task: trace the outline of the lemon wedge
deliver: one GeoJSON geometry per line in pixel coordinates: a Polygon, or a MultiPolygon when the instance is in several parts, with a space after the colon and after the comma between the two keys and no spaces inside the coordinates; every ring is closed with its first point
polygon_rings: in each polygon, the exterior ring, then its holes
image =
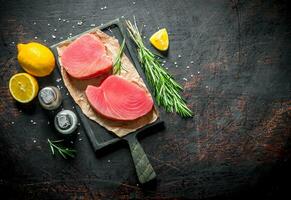
{"type": "Polygon", "coordinates": [[[23,44],[19,44],[17,45],[18,51],[18,61],[22,68],[28,73],[34,76],[41,77],[49,75],[53,70],[55,67],[55,59],[53,54],[50,49],[43,45],[39,43],[35,42],[30,42],[32,43],[23,44]]]}
{"type": "Polygon", "coordinates": [[[161,29],[152,35],[149,40],[150,40],[150,43],[156,48],[161,51],[166,51],[168,49],[169,45],[169,39],[167,31],[164,27],[163,29],[161,29]]]}
{"type": "Polygon", "coordinates": [[[9,89],[11,94],[16,101],[23,103],[27,103],[33,100],[37,95],[39,87],[38,84],[37,80],[34,77],[27,73],[19,73],[14,75],[10,78],[9,85],[9,89]]]}

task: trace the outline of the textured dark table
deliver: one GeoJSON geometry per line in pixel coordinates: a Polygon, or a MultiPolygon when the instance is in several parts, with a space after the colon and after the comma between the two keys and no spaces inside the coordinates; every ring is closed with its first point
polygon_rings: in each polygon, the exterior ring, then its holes
{"type": "Polygon", "coordinates": [[[0,11],[0,31],[1,35],[0,48],[0,74],[1,78],[0,95],[0,160],[0,186],[1,198],[5,195],[10,199],[102,199],[119,198],[123,199],[148,198],[221,198],[225,199],[254,197],[281,199],[278,197],[290,193],[285,182],[291,178],[290,150],[291,126],[291,32],[290,6],[285,1],[263,1],[259,0],[245,1],[209,0],[165,1],[131,1],[121,0],[117,1],[73,0],[69,1],[1,0],[0,11]],[[144,138],[141,142],[157,174],[157,186],[150,188],[142,188],[138,185],[132,161],[128,149],[124,147],[99,158],[95,157],[82,128],[75,144],[78,153],[76,159],[66,160],[51,156],[46,140],[55,137],[54,131],[47,123],[46,115],[36,101],[30,108],[24,108],[12,100],[7,88],[9,77],[20,70],[16,57],[16,43],[34,40],[51,45],[72,34],[76,34],[89,29],[91,24],[100,24],[121,16],[131,19],[134,14],[139,24],[145,24],[144,32],[147,37],[160,27],[167,27],[170,34],[170,49],[166,64],[170,71],[185,88],[184,96],[195,113],[193,119],[184,120],[174,114],[165,114],[166,130],[144,138]],[[85,21],[81,26],[76,25],[79,20],[85,21]]]}

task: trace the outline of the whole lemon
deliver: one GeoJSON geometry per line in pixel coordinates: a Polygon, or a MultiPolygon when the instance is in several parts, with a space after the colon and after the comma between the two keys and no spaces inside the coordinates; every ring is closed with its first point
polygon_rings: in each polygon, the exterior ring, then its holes
{"type": "Polygon", "coordinates": [[[31,43],[23,44],[19,44],[17,45],[18,51],[18,61],[22,68],[27,72],[32,75],[39,77],[47,76],[48,75],[54,70],[55,66],[55,58],[53,54],[50,49],[43,45],[39,43],[35,42],[29,42],[31,43]]]}

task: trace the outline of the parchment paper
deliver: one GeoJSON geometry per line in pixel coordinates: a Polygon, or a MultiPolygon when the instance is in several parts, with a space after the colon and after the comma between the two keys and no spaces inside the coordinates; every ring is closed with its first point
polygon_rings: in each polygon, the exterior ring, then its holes
{"type": "MultiPolygon", "coordinates": [[[[64,68],[62,67],[61,60],[62,53],[67,46],[72,42],[70,41],[61,44],[57,47],[58,55],[58,59],[61,66],[61,74],[63,78],[64,84],[67,88],[70,94],[74,100],[79,106],[84,114],[89,118],[104,127],[108,130],[111,131],[120,137],[124,136],[148,124],[152,123],[157,120],[159,114],[158,113],[156,108],[153,108],[151,112],[144,116],[136,120],[123,122],[119,121],[113,121],[105,118],[94,111],[90,105],[85,94],[85,92],[87,85],[92,85],[99,86],[104,79],[110,74],[103,75],[99,77],[91,79],[85,80],[79,80],[72,77],[68,75],[64,68]]],[[[142,79],[131,62],[125,54],[123,54],[122,61],[122,65],[124,69],[121,72],[121,76],[126,79],[135,83],[144,88],[148,93],[150,95],[142,79]]],[[[106,48],[107,55],[114,60],[118,53],[120,46],[118,40],[97,29],[96,31],[89,33],[99,37],[104,44],[106,48]]]]}

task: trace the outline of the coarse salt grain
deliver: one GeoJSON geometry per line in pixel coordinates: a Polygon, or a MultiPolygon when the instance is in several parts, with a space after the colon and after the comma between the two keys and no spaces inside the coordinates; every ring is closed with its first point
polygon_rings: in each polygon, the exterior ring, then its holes
{"type": "Polygon", "coordinates": [[[12,126],[15,122],[13,121],[11,122],[12,126]]]}
{"type": "Polygon", "coordinates": [[[57,37],[54,35],[52,35],[52,38],[55,39],[57,37]]]}
{"type": "Polygon", "coordinates": [[[183,80],[186,81],[187,81],[187,78],[184,77],[183,80]]]}
{"type": "Polygon", "coordinates": [[[193,61],[189,62],[192,64],[195,62],[193,61]]]}
{"type": "Polygon", "coordinates": [[[185,67],[188,69],[191,67],[187,66],[185,67]]]}
{"type": "Polygon", "coordinates": [[[181,58],[182,57],[179,53],[178,57],[181,58]]]}
{"type": "Polygon", "coordinates": [[[77,26],[78,24],[79,26],[83,24],[83,23],[84,22],[81,21],[77,22],[77,26]]]}
{"type": "Polygon", "coordinates": [[[89,26],[94,27],[95,27],[95,24],[92,24],[89,26]]]}
{"type": "Polygon", "coordinates": [[[37,142],[34,138],[33,142],[36,143],[37,142]]]}

